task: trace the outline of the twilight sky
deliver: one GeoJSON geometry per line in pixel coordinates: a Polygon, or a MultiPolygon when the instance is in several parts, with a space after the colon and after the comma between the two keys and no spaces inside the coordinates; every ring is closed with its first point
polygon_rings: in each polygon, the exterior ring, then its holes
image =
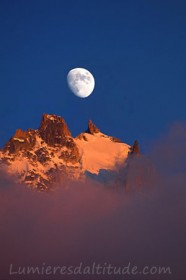
{"type": "Polygon", "coordinates": [[[115,136],[130,144],[137,138],[144,150],[153,139],[159,137],[173,122],[186,121],[185,105],[186,97],[186,2],[181,0],[176,1],[170,0],[133,1],[119,0],[67,0],[54,1],[40,0],[24,1],[0,0],[0,94],[1,98],[0,107],[0,145],[2,146],[18,128],[26,129],[38,127],[43,113],[56,114],[64,117],[74,137],[86,129],[88,120],[92,119],[95,123],[104,133],[115,136]],[[86,99],[80,99],[74,96],[67,87],[66,76],[69,70],[75,67],[87,68],[95,76],[96,86],[94,93],[86,99]]]}

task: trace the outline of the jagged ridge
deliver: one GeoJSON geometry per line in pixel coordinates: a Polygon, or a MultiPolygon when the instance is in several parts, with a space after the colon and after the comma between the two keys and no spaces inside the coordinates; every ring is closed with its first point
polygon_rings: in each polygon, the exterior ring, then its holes
{"type": "Polygon", "coordinates": [[[82,178],[87,171],[96,174],[102,169],[110,170],[119,162],[124,162],[128,156],[128,153],[136,151],[135,147],[131,150],[130,146],[122,142],[117,138],[108,136],[102,133],[90,119],[87,130],[79,135],[74,139],[65,121],[62,117],[54,115],[43,114],[41,121],[40,126],[37,130],[29,129],[25,131],[18,129],[14,135],[4,146],[0,153],[0,168],[5,169],[8,173],[16,175],[19,181],[33,187],[37,188],[41,190],[50,188],[53,184],[58,182],[65,177],[69,177],[74,180],[82,178]]]}

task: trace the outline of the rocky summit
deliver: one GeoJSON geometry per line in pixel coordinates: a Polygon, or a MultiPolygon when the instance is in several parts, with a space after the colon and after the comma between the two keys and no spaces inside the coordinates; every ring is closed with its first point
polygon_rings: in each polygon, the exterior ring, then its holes
{"type": "Polygon", "coordinates": [[[63,183],[66,177],[72,180],[83,180],[87,173],[97,176],[101,170],[113,170],[117,164],[124,163],[130,154],[139,154],[139,146],[136,141],[132,147],[116,138],[102,133],[90,119],[87,130],[74,138],[71,133],[65,121],[62,117],[54,115],[43,114],[39,128],[35,130],[31,129],[24,131],[18,128],[15,133],[0,151],[0,169],[15,177],[18,182],[40,190],[44,190],[51,189],[53,185],[63,183]]]}
{"type": "Polygon", "coordinates": [[[86,131],[87,133],[92,134],[100,132],[100,131],[92,121],[93,120],[89,120],[88,125],[88,127],[86,131]]]}
{"type": "Polygon", "coordinates": [[[64,145],[66,140],[71,134],[68,128],[66,123],[65,123],[64,119],[59,116],[43,114],[43,115],[40,126],[38,130],[39,134],[44,141],[50,146],[54,146],[55,144],[64,145]]]}

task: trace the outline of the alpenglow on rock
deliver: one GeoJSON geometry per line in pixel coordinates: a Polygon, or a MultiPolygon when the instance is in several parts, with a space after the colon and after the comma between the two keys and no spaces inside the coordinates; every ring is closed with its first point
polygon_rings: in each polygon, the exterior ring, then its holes
{"type": "Polygon", "coordinates": [[[100,132],[100,131],[92,121],[93,120],[89,120],[88,125],[88,127],[86,131],[87,133],[92,134],[100,132]]]}
{"type": "Polygon", "coordinates": [[[40,126],[37,130],[29,129],[26,131],[19,129],[15,133],[0,151],[0,169],[4,170],[9,174],[14,175],[17,181],[40,190],[46,190],[51,188],[56,184],[63,185],[64,180],[67,178],[71,180],[84,180],[88,172],[97,176],[101,170],[113,170],[116,165],[125,163],[131,150],[131,146],[122,142],[116,138],[104,134],[94,125],[92,121],[88,121],[88,129],[76,137],[72,137],[71,133],[65,121],[62,117],[54,115],[43,114],[40,126]]]}
{"type": "Polygon", "coordinates": [[[59,116],[43,114],[43,115],[40,126],[38,130],[41,137],[48,145],[52,146],[56,144],[63,144],[65,140],[66,137],[71,136],[71,134],[63,118],[59,116]]]}

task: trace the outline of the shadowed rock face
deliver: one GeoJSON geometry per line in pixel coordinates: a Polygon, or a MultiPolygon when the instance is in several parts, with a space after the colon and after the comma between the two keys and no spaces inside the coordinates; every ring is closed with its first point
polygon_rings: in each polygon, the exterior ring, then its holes
{"type": "Polygon", "coordinates": [[[137,140],[135,140],[133,146],[131,148],[131,154],[134,155],[140,155],[140,149],[139,144],[137,140]]]}
{"type": "Polygon", "coordinates": [[[87,127],[86,133],[92,134],[100,132],[100,131],[95,125],[92,121],[93,120],[89,120],[88,125],[88,129],[87,127]]]}
{"type": "Polygon", "coordinates": [[[63,118],[59,117],[61,116],[43,114],[43,115],[39,129],[40,130],[38,130],[41,137],[48,145],[53,146],[56,144],[60,145],[64,145],[66,142],[66,137],[71,136],[71,134],[63,118]]]}

